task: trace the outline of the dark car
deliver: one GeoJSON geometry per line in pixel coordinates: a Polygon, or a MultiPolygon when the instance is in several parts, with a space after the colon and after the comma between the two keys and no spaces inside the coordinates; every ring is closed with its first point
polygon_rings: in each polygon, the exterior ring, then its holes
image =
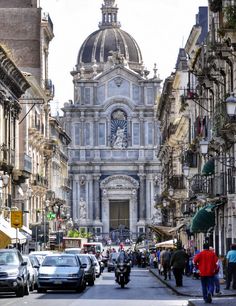
{"type": "Polygon", "coordinates": [[[54,290],[61,289],[70,290],[74,289],[78,292],[82,292],[86,287],[85,274],[84,270],[87,266],[80,262],[79,258],[75,255],[71,254],[54,254],[52,255],[47,255],[41,265],[39,269],[38,280],[38,286],[37,290],[39,294],[47,291],[45,290],[54,290]]]}
{"type": "Polygon", "coordinates": [[[116,261],[119,254],[118,252],[115,252],[110,254],[107,262],[107,266],[108,272],[114,271],[115,269],[116,261]]]}
{"type": "Polygon", "coordinates": [[[15,292],[17,297],[22,297],[29,294],[29,284],[27,266],[27,262],[23,260],[23,258],[21,254],[18,250],[14,249],[0,249],[0,292],[15,292]]]}
{"type": "Polygon", "coordinates": [[[88,284],[88,285],[93,286],[96,278],[96,274],[95,265],[92,260],[90,256],[87,254],[80,254],[76,255],[78,256],[82,264],[86,264],[88,266],[85,269],[85,279],[88,284]]]}

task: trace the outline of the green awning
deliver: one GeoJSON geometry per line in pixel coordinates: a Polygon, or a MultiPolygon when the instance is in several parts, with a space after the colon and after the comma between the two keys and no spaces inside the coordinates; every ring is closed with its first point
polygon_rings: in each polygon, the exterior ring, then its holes
{"type": "Polygon", "coordinates": [[[211,159],[207,161],[203,167],[202,172],[203,175],[209,176],[214,174],[215,172],[215,166],[214,159],[211,159]]]}
{"type": "Polygon", "coordinates": [[[194,216],[191,223],[191,227],[190,229],[192,233],[206,233],[210,228],[215,226],[215,210],[216,206],[211,204],[209,204],[199,210],[194,216]]]}

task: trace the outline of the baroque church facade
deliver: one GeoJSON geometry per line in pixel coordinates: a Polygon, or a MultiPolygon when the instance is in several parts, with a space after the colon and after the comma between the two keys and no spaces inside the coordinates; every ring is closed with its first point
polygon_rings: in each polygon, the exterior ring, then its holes
{"type": "Polygon", "coordinates": [[[157,75],[157,70],[155,66],[153,77],[148,77],[149,72],[145,70],[140,49],[133,37],[122,29],[117,17],[118,13],[118,7],[114,0],[105,0],[101,8],[102,20],[99,24],[99,29],[88,36],[80,48],[75,68],[72,72],[74,87],[74,100],[64,104],[63,111],[63,121],[65,128],[72,140],[69,150],[69,157],[70,173],[72,184],[72,202],[73,220],[77,226],[93,233],[100,237],[116,237],[125,232],[133,239],[145,231],[146,226],[153,222],[153,216],[157,214],[154,204],[155,195],[159,192],[157,178],[161,167],[156,153],[159,142],[159,125],[155,111],[155,103],[160,91],[161,80],[157,75]]]}

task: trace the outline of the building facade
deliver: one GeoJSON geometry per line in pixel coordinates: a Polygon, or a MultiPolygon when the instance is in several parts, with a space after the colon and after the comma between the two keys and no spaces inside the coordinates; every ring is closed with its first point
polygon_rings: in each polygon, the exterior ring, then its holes
{"type": "Polygon", "coordinates": [[[105,236],[114,239],[118,237],[122,238],[123,234],[134,237],[139,233],[145,232],[145,226],[150,223],[155,210],[153,204],[155,194],[158,188],[155,179],[159,171],[159,162],[156,155],[156,149],[159,139],[159,127],[155,112],[155,102],[160,90],[160,80],[155,66],[153,77],[148,78],[148,72],[144,68],[141,52],[137,43],[131,35],[122,30],[117,18],[118,8],[114,0],[110,1],[105,0],[102,6],[102,20],[99,24],[99,29],[88,36],[80,48],[75,68],[72,72],[74,87],[74,102],[65,103],[63,110],[64,114],[63,118],[65,129],[72,139],[69,151],[69,161],[72,184],[73,219],[77,226],[93,233],[100,237],[105,236]]]}

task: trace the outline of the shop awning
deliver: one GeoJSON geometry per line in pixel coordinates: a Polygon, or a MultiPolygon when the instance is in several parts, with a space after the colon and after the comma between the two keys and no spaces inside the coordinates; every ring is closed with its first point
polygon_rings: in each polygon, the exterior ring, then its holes
{"type": "Polygon", "coordinates": [[[27,227],[23,225],[21,229],[20,227],[20,232],[25,236],[27,240],[31,240],[32,238],[32,230],[31,230],[27,227]]]}
{"type": "Polygon", "coordinates": [[[194,216],[191,223],[191,227],[190,228],[192,233],[206,233],[210,228],[215,226],[215,210],[216,206],[212,204],[209,204],[204,207],[198,210],[196,214],[194,216]]]}
{"type": "Polygon", "coordinates": [[[203,167],[202,172],[203,175],[209,176],[214,174],[215,172],[215,164],[214,159],[211,159],[207,161],[203,167]]]}
{"type": "Polygon", "coordinates": [[[160,237],[163,237],[165,239],[171,238],[173,236],[168,232],[172,229],[171,227],[159,226],[149,225],[148,227],[156,234],[160,237]]]}
{"type": "Polygon", "coordinates": [[[175,247],[176,243],[177,243],[177,239],[171,239],[173,240],[169,240],[161,242],[156,244],[155,246],[161,248],[171,248],[175,247]]]}
{"type": "Polygon", "coordinates": [[[26,238],[18,229],[16,232],[16,229],[11,227],[11,224],[2,217],[0,217],[0,246],[1,248],[5,248],[8,244],[13,244],[18,243],[23,244],[26,242],[26,238]],[[17,239],[16,237],[17,235],[17,239]]]}
{"type": "Polygon", "coordinates": [[[168,231],[170,233],[178,232],[181,228],[183,228],[184,225],[185,227],[185,223],[182,223],[177,226],[168,231]]]}

